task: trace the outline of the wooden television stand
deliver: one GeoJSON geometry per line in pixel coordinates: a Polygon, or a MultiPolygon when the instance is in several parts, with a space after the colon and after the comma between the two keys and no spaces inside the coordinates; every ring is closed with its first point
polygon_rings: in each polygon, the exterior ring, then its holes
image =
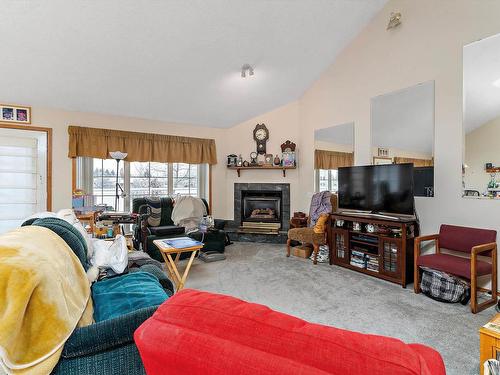
{"type": "Polygon", "coordinates": [[[346,213],[335,213],[331,215],[330,225],[328,229],[328,241],[330,252],[330,263],[392,282],[400,284],[404,289],[408,283],[413,282],[413,264],[414,238],[419,235],[419,226],[416,218],[400,218],[381,215],[346,213]],[[354,223],[359,223],[361,230],[354,230],[354,223]],[[367,225],[375,228],[374,232],[367,231],[367,225]]]}

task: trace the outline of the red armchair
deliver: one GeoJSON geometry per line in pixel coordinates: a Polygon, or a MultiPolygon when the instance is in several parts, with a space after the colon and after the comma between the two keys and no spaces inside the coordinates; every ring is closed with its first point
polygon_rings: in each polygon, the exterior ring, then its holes
{"type": "Polygon", "coordinates": [[[420,293],[420,267],[426,267],[448,273],[471,281],[471,310],[473,314],[497,303],[497,257],[496,230],[490,230],[449,225],[441,225],[439,234],[420,236],[415,239],[414,250],[414,293],[420,293]],[[492,298],[480,304],[477,303],[477,276],[491,275],[491,290],[492,298]],[[425,241],[435,241],[435,254],[420,255],[421,244],[425,241]],[[477,256],[489,257],[491,262],[479,260],[477,256]],[[449,252],[459,253],[470,256],[468,257],[454,255],[449,252]],[[445,249],[449,251],[442,254],[441,249],[445,249]]]}
{"type": "Polygon", "coordinates": [[[257,375],[263,374],[282,375],[368,374],[373,375],[445,375],[445,368],[440,354],[431,348],[417,344],[406,344],[394,338],[364,334],[311,323],[270,309],[264,306],[246,302],[232,297],[186,289],[175,295],[162,304],[152,317],[145,322],[136,330],[134,338],[148,375],[215,375],[224,374],[257,375]]]}

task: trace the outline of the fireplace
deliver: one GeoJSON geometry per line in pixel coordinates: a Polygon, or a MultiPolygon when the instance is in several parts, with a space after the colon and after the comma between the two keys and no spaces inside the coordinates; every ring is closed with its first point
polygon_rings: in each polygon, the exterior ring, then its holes
{"type": "Polygon", "coordinates": [[[248,190],[243,192],[242,193],[242,201],[241,205],[242,215],[242,225],[246,222],[277,223],[281,224],[281,211],[282,191],[258,191],[248,190]]]}
{"type": "Polygon", "coordinates": [[[290,188],[289,184],[270,183],[235,183],[234,188],[234,224],[238,232],[244,233],[265,234],[278,234],[288,230],[290,217],[290,188]]]}

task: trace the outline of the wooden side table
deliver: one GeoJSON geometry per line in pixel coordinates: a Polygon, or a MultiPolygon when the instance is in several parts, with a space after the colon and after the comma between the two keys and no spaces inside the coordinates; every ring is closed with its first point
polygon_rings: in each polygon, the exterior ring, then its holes
{"type": "Polygon", "coordinates": [[[183,288],[188,276],[190,269],[195,257],[197,252],[203,247],[203,244],[194,247],[178,249],[170,246],[164,243],[163,240],[154,240],[153,242],[160,252],[165,261],[165,265],[170,276],[176,287],[176,292],[183,288]],[[183,274],[181,275],[177,267],[177,265],[181,252],[192,252],[188,262],[183,274]],[[175,259],[171,256],[175,253],[175,259]]]}
{"type": "Polygon", "coordinates": [[[486,326],[484,326],[479,329],[480,339],[480,375],[484,375],[484,362],[489,359],[500,359],[500,314],[496,314],[488,323],[486,326]],[[499,327],[495,331],[491,326],[487,328],[487,325],[492,325],[499,327]]]}
{"type": "Polygon", "coordinates": [[[76,215],[77,219],[82,222],[88,222],[89,225],[91,230],[92,235],[94,233],[96,216],[96,212],[92,211],[89,211],[89,212],[76,215]]]}

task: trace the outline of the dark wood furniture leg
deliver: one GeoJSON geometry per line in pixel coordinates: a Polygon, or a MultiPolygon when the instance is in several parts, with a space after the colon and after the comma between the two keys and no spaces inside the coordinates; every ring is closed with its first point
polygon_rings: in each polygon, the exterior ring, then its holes
{"type": "Polygon", "coordinates": [[[285,256],[290,257],[290,253],[291,249],[290,250],[291,239],[287,239],[287,255],[285,256]]]}

